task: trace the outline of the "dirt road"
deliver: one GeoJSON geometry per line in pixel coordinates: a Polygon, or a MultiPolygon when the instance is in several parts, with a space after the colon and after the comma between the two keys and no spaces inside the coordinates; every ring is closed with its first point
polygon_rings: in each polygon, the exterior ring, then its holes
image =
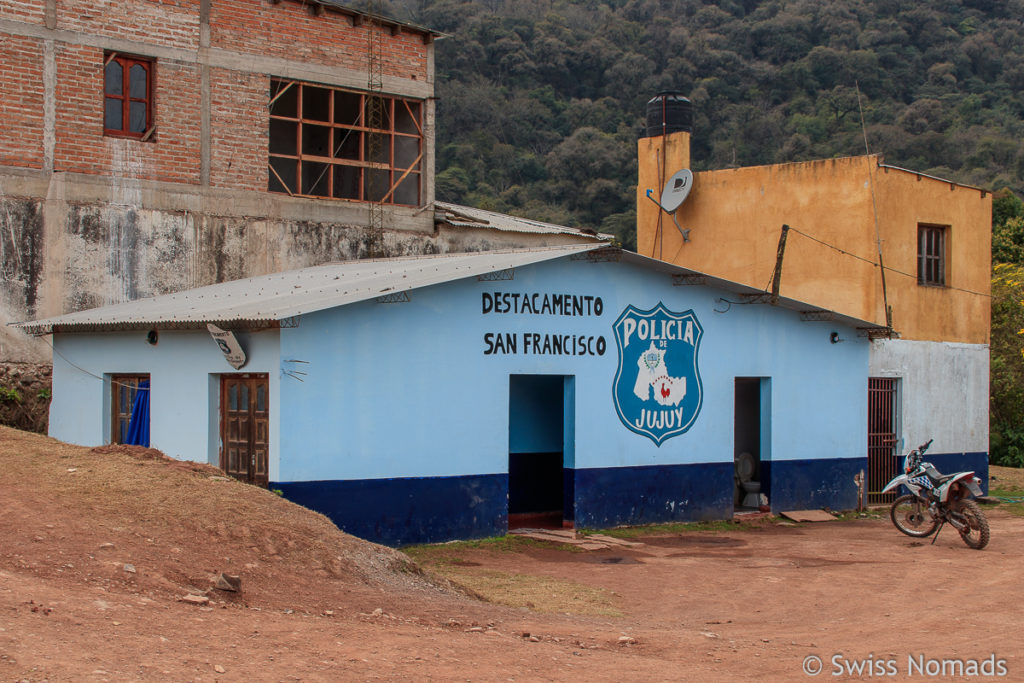
{"type": "Polygon", "coordinates": [[[410,551],[424,567],[478,588],[496,602],[476,601],[440,581],[426,579],[401,555],[343,534],[322,518],[263,491],[228,480],[208,468],[169,462],[150,453],[78,448],[11,430],[0,430],[0,681],[69,681],[604,680],[798,681],[808,679],[801,666],[820,660],[820,680],[842,671],[848,680],[879,679],[947,680],[978,667],[977,679],[1024,680],[1024,640],[1018,635],[1024,553],[1024,517],[989,507],[992,541],[984,551],[969,550],[949,528],[932,545],[899,534],[885,518],[786,526],[770,521],[754,529],[680,532],[633,538],[642,545],[581,552],[519,541],[443,545],[410,551]],[[220,569],[242,574],[241,594],[212,589],[213,574],[220,569]],[[189,593],[207,596],[207,605],[190,605],[180,599],[189,593]]]}
{"type": "Polygon", "coordinates": [[[653,680],[802,680],[801,665],[810,654],[822,657],[823,679],[841,667],[866,665],[913,678],[930,678],[928,671],[958,672],[948,660],[983,663],[992,655],[1003,662],[1010,681],[1024,678],[1021,639],[1017,631],[1022,590],[1019,570],[1024,552],[1024,518],[991,511],[993,541],[986,551],[971,551],[946,529],[934,546],[901,536],[883,519],[724,533],[703,533],[644,538],[640,548],[579,553],[534,546],[520,552],[462,549],[459,570],[547,577],[600,589],[608,595],[613,614],[546,614],[435,595],[395,594],[357,589],[344,596],[328,595],[315,612],[308,602],[295,610],[217,604],[211,609],[37,577],[7,566],[0,574],[0,677],[4,680],[369,680],[406,678],[484,680],[648,679],[653,680]]]}

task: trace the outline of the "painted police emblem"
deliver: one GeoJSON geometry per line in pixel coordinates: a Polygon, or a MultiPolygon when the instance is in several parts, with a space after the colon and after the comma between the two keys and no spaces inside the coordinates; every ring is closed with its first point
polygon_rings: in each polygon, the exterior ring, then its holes
{"type": "Polygon", "coordinates": [[[613,388],[613,398],[618,415],[627,428],[650,439],[659,446],[667,439],[687,431],[698,417],[702,402],[702,386],[697,360],[703,331],[692,309],[682,313],[671,312],[661,302],[652,309],[643,312],[631,305],[624,310],[613,326],[619,357],[613,388]]]}

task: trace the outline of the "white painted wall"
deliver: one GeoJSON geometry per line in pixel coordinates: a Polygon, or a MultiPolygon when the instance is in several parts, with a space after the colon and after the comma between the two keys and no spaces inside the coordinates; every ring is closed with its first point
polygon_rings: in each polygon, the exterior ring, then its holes
{"type": "MultiPolygon", "coordinates": [[[[219,464],[218,375],[235,372],[206,331],[185,330],[179,331],[165,330],[160,332],[159,343],[152,347],[145,342],[146,331],[87,334],[54,334],[53,398],[50,409],[49,435],[58,439],[83,446],[96,446],[109,443],[111,390],[109,375],[124,373],[149,373],[151,377],[151,446],[174,458],[219,464]]],[[[270,395],[269,462],[271,480],[277,476],[280,449],[279,406],[280,361],[278,330],[238,334],[249,361],[239,372],[269,372],[270,395]]]]}
{"type": "Polygon", "coordinates": [[[871,343],[869,370],[871,377],[899,377],[901,429],[899,436],[904,440],[899,451],[904,452],[931,438],[935,440],[929,451],[936,453],[988,453],[989,444],[989,345],[904,340],[877,340],[871,343]]]}

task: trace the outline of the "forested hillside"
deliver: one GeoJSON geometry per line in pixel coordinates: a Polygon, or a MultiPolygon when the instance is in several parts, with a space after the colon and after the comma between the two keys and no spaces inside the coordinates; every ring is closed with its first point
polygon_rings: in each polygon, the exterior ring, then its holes
{"type": "Polygon", "coordinates": [[[857,101],[859,83],[870,151],[883,153],[890,163],[993,189],[1009,187],[1019,195],[1024,188],[1024,0],[949,0],[940,4],[912,0],[612,0],[600,3],[559,0],[395,0],[380,7],[391,16],[447,32],[436,48],[438,111],[438,198],[573,225],[585,225],[620,234],[628,246],[633,225],[636,142],[647,100],[661,90],[679,90],[694,102],[693,168],[710,169],[858,154],[865,152],[857,101]]]}

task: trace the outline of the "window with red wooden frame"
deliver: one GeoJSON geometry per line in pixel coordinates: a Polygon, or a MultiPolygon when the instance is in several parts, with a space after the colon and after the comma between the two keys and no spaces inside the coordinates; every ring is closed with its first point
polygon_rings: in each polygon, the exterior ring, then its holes
{"type": "Polygon", "coordinates": [[[133,137],[145,140],[151,138],[153,127],[153,81],[155,61],[151,59],[107,53],[104,69],[104,134],[112,136],[133,137]]]}
{"type": "Polygon", "coordinates": [[[946,246],[948,226],[918,224],[918,284],[928,286],[946,286],[946,246]]]}
{"type": "Polygon", "coordinates": [[[379,95],[293,81],[272,79],[270,93],[268,190],[297,196],[365,201],[414,206],[420,206],[423,162],[423,101],[379,95]]]}

